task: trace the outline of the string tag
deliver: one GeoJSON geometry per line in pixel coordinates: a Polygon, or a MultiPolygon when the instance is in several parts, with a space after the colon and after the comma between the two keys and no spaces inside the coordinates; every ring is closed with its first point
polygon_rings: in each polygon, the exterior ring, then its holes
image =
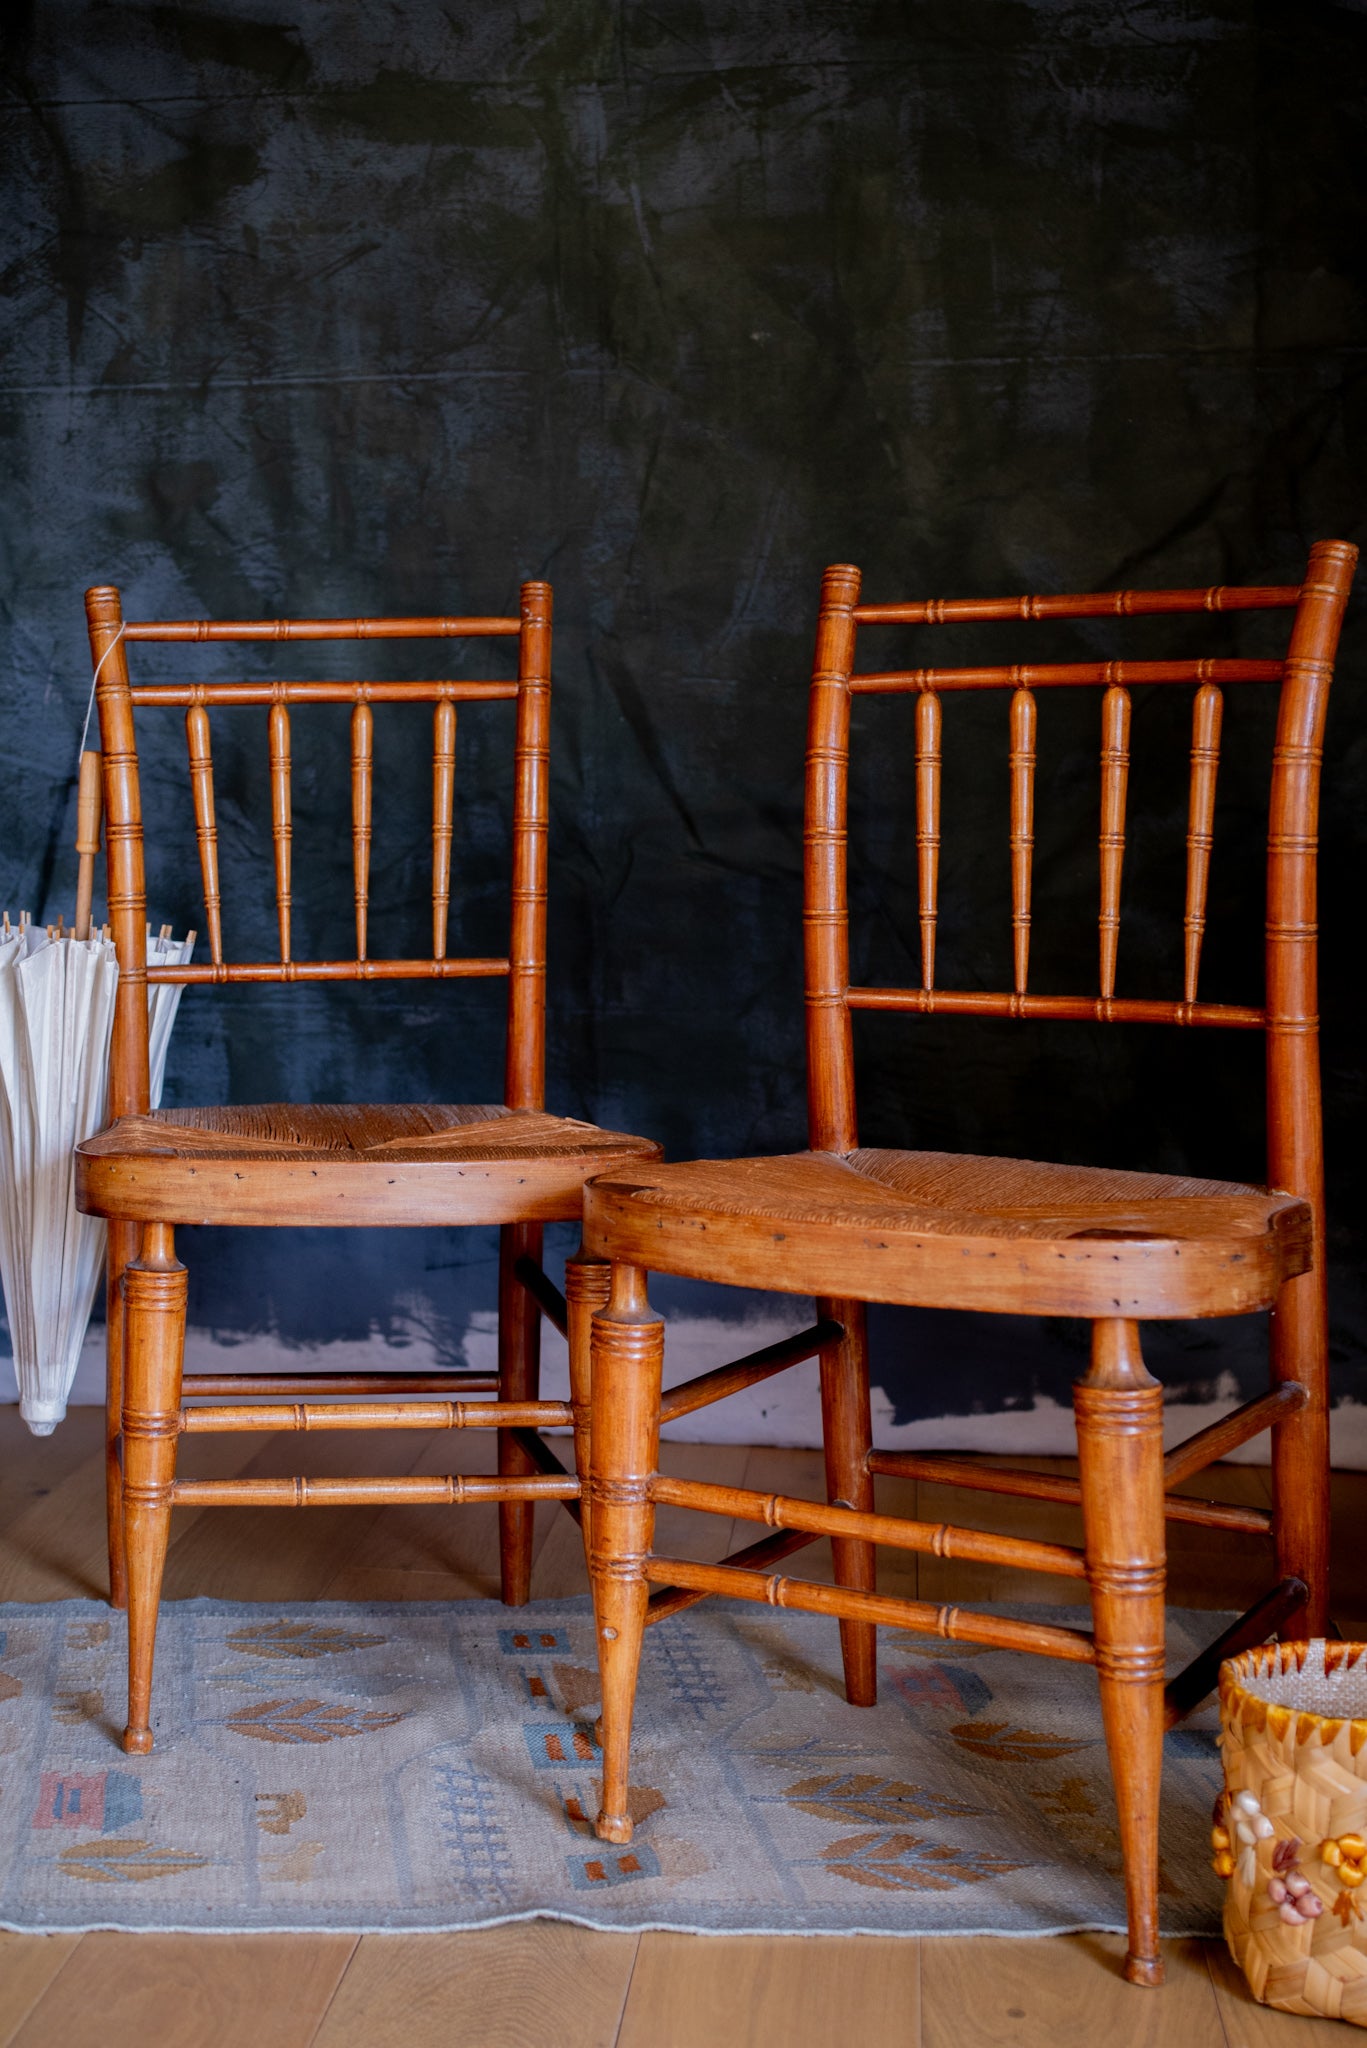
{"type": "Polygon", "coordinates": [[[125,625],[121,622],[94,669],[78,751],[78,774],[81,756],[84,752],[91,718],[95,704],[98,681],[105,662],[124,637],[125,625]]]}

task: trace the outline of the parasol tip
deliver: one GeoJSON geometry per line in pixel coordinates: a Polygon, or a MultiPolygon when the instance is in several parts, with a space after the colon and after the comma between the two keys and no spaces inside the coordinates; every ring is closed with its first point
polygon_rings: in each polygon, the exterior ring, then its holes
{"type": "Polygon", "coordinates": [[[66,1412],[66,1403],[40,1399],[25,1400],[20,1401],[20,1412],[30,1431],[35,1437],[47,1437],[53,1434],[58,1422],[64,1419],[66,1412]]]}

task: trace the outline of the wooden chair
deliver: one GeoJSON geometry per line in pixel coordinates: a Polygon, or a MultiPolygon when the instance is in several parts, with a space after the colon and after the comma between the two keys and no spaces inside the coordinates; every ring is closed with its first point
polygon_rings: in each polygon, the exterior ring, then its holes
{"type": "Polygon", "coordinates": [[[584,1240],[606,1307],[592,1320],[592,1469],[585,1505],[603,1682],[601,1839],[628,1840],[628,1747],[643,1627],[713,1592],[840,1617],[847,1697],[858,1705],[875,1698],[875,1623],[1095,1664],[1117,1796],[1126,1875],[1131,1981],[1161,1982],[1155,1906],[1162,1732],[1210,1691],[1222,1657],[1284,1628],[1326,1629],[1328,1421],[1320,1108],[1316,1023],[1315,833],[1322,732],[1335,648],[1357,551],[1332,541],[1315,546],[1301,587],[1179,590],[987,601],[861,604],[859,571],[835,566],[825,576],[811,695],[806,790],[805,930],[810,1149],[801,1155],[614,1169],[586,1190],[584,1240]],[[1245,1185],[990,1158],[860,1148],[856,1127],[851,1014],[862,1011],[1234,1027],[1265,1032],[1270,1191],[1245,1185]],[[1084,1318],[1092,1323],[1091,1369],[1075,1388],[1078,1479],[872,1448],[863,1304],[868,1301],[1084,1318]],[[941,989],[935,977],[942,701],[962,691],[1007,688],[1014,985],[1008,994],[941,989]],[[1099,995],[1067,998],[1028,990],[1037,690],[1095,685],[1102,695],[1099,995]],[[921,987],[850,986],[846,884],[847,771],[852,697],[876,691],[915,695],[921,987]],[[1182,999],[1137,1001],[1114,993],[1129,754],[1130,686],[1194,685],[1182,999]],[[856,636],[871,626],[1292,609],[1286,659],[1104,662],[855,673],[856,636]],[[1265,1002],[1255,1008],[1200,1001],[1198,993],[1224,686],[1280,683],[1268,840],[1265,1002]],[[819,1359],[829,1505],[661,1476],[656,1457],[660,1425],[816,1353],[819,1359]],[[1273,1308],[1271,1390],[1163,1457],[1161,1390],[1140,1355],[1143,1320],[1235,1315],[1273,1308]],[[647,1270],[815,1296],[818,1322],[793,1340],[661,1394],[664,1327],[646,1297],[647,1270]],[[1165,1518],[1274,1537],[1277,1583],[1182,1675],[1164,1689],[1165,1518]],[[876,1594],[875,1543],[1086,1579],[1094,1623],[1089,1633],[876,1594]],[[1082,1505],[1081,1549],[875,1513],[876,1474],[900,1475],[1082,1505]],[[1270,1427],[1276,1514],[1174,1497],[1170,1488],[1270,1427]],[[653,1554],[654,1509],[665,1503],[758,1522],[774,1532],[719,1565],[653,1554]],[[765,1568],[822,1534],[832,1536],[836,1587],[785,1578],[765,1568]]]}
{"type": "Polygon", "coordinates": [[[551,587],[542,581],[522,586],[520,617],[125,623],[116,588],[92,588],[86,599],[102,738],[110,917],[121,970],[111,1054],[110,1126],[78,1149],[78,1204],[109,1219],[108,1512],[112,1601],[129,1606],[129,1710],[124,1749],[150,1750],[149,1704],[156,1616],[172,1506],[499,1502],[502,1593],[511,1605],[527,1599],[535,1500],[562,1500],[577,1516],[579,1485],[535,1432],[584,1417],[587,1388],[575,1386],[571,1403],[538,1400],[540,1314],[564,1329],[578,1314],[574,1261],[568,1269],[569,1309],[540,1267],[543,1224],[580,1216],[582,1182],[609,1163],[659,1156],[653,1143],[543,1113],[551,587]],[[226,1225],[500,1225],[498,1372],[424,1376],[181,1374],[188,1277],[173,1248],[176,1224],[226,1225]],[[501,1105],[219,1106],[149,1114],[148,980],[210,986],[317,981],[458,981],[488,975],[508,978],[504,1100],[501,1105]],[[513,639],[518,673],[507,681],[130,683],[125,652],[129,643],[420,640],[513,639]],[[498,1428],[498,1476],[176,1480],[176,1442],[181,1433],[379,1428],[498,1428]],[[373,958],[368,931],[374,769],[374,704],[433,704],[432,957],[373,958]],[[300,961],[292,944],[291,706],[349,703],[355,958],[300,961]],[[448,956],[457,705],[515,705],[510,957],[448,956]],[[279,960],[228,963],[225,957],[209,707],[266,706],[279,960]],[[181,966],[147,967],[144,847],[135,711],[183,707],[210,960],[181,966]],[[494,1393],[492,1402],[431,1397],[494,1393]]]}

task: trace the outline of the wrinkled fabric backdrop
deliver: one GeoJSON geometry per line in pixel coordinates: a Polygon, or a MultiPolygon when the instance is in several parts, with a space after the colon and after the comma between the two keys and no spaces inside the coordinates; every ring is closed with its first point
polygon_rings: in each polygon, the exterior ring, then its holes
{"type": "MultiPolygon", "coordinates": [[[[1023,0],[507,5],[266,0],[222,7],[50,1],[8,10],[5,38],[0,902],[54,916],[73,900],[74,769],[89,680],[81,591],[116,581],[132,616],[513,610],[523,576],[555,584],[549,1107],[660,1136],[674,1156],[796,1148],[804,1136],[799,813],[806,684],[821,567],[856,561],[872,597],[1297,578],[1311,538],[1361,536],[1364,477],[1363,153],[1367,20],[1361,1],[1023,0]]],[[[860,1024],[864,1139],[1257,1178],[1261,1169],[1260,1043],[1234,1035],[876,1019],[860,1024]]],[[[487,1234],[184,1234],[196,1349],[454,1363],[487,1353],[496,1248],[487,1234]]],[[[172,1048],[167,1100],[497,1098],[502,986],[188,993],[172,1048]]],[[[1364,1399],[1363,1336],[1362,625],[1353,619],[1331,716],[1324,810],[1324,1010],[1337,1388],[1364,1399]]],[[[1008,1442],[1032,1402],[1064,1399],[1084,1350],[1076,1327],[882,1311],[874,1318],[884,1418],[894,1426],[997,1410],[1008,1442]]],[[[1010,985],[1004,700],[947,705],[941,962],[946,985],[1010,985]]],[[[1095,989],[1098,701],[1041,703],[1034,988],[1095,989]]],[[[1120,993],[1178,993],[1189,696],[1138,696],[1120,993]]],[[[910,704],[860,708],[853,873],[858,976],[898,983],[917,972],[910,704]]],[[[1230,701],[1204,996],[1256,1001],[1269,692],[1230,701]]],[[[295,714],[297,952],[347,950],[351,899],[344,711],[295,714]]],[[[381,711],[372,915],[376,951],[421,949],[429,863],[427,719],[381,711]]],[[[497,705],[461,713],[455,948],[502,950],[510,719],[497,705]]],[[[224,714],[215,724],[230,956],[274,952],[263,713],[224,714]]],[[[179,716],[142,716],[154,916],[201,925],[179,716]]],[[[1154,1332],[1153,1357],[1191,1401],[1257,1384],[1263,1332],[1256,1321],[1154,1332]]],[[[792,1326],[790,1306],[661,1281],[656,1298],[724,1357],[736,1330],[792,1326]]],[[[1126,651],[1099,628],[906,643],[906,659],[1126,651]]],[[[1134,628],[1129,649],[1257,647],[1261,623],[1134,628]]],[[[271,674],[254,651],[137,652],[138,673],[271,674]]],[[[440,651],[304,653],[296,673],[393,674],[440,651]]],[[[801,1434],[792,1405],[750,1411],[745,1428],[801,1434]]]]}

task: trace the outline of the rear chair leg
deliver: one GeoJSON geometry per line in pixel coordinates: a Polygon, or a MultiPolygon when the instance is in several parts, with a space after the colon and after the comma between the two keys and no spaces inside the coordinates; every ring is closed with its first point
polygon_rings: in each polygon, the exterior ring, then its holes
{"type": "MultiPolygon", "coordinates": [[[[875,1505],[873,1479],[867,1464],[872,1438],[865,1306],[859,1301],[823,1298],[816,1303],[818,1317],[839,1322],[845,1331],[843,1340],[824,1349],[820,1355],[822,1417],[828,1501],[871,1513],[875,1505]]],[[[872,1706],[877,1697],[876,1626],[869,1622],[844,1619],[839,1623],[847,1700],[853,1705],[872,1706]]],[[[871,1542],[835,1537],[832,1542],[835,1581],[840,1587],[864,1591],[876,1591],[876,1552],[871,1542]]]]}
{"type": "MultiPolygon", "coordinates": [[[[505,1224],[500,1231],[498,1338],[499,1400],[517,1403],[539,1399],[540,1349],[540,1307],[515,1275],[516,1264],[523,1255],[539,1263],[542,1255],[543,1227],[539,1224],[505,1224]]],[[[530,1593],[535,1507],[532,1501],[499,1503],[501,1592],[505,1605],[525,1605],[530,1593]]],[[[537,1468],[509,1430],[498,1431],[498,1470],[501,1477],[533,1476],[537,1468]]]]}
{"type": "Polygon", "coordinates": [[[110,1600],[115,1609],[126,1609],[128,1602],[126,1553],[124,1542],[123,1512],[122,1413],[123,1408],[125,1333],[124,1329],[123,1276],[127,1265],[137,1256],[140,1232],[138,1224],[114,1220],[108,1226],[106,1309],[106,1510],[110,1600]]]}
{"type": "Polygon", "coordinates": [[[1085,1549],[1103,1719],[1117,1802],[1127,1901],[1128,1943],[1125,1976],[1135,1984],[1154,1986],[1164,1981],[1157,1922],[1158,1848],[1164,1712],[1165,1620],[1165,1538],[1161,1386],[1146,1372],[1135,1322],[1116,1319],[1093,1323],[1091,1371],[1074,1388],[1085,1549]]]}
{"type": "Polygon", "coordinates": [[[663,1321],[648,1305],[645,1273],[633,1266],[615,1265],[609,1305],[594,1318],[592,1338],[593,1417],[591,1493],[593,1540],[590,1562],[602,1697],[603,1792],[595,1829],[600,1840],[627,1843],[633,1834],[628,1802],[630,1734],[648,1597],[645,1567],[653,1536],[654,1510],[648,1489],[657,1468],[664,1339],[663,1321]]]}
{"type": "Polygon", "coordinates": [[[141,1254],[124,1272],[125,1332],[125,1390],[122,1419],[124,1454],[123,1505],[128,1577],[129,1647],[129,1701],[123,1748],[131,1754],[151,1751],[150,1702],[155,1636],[169,1528],[178,1436],[187,1290],[187,1270],[176,1260],[172,1227],[154,1222],[143,1229],[141,1254]]]}
{"type": "Polygon", "coordinates": [[[1288,1616],[1280,1632],[1283,1638],[1324,1636],[1329,1629],[1330,1465],[1327,1304],[1322,1270],[1313,1271],[1283,1284],[1272,1318],[1272,1375],[1274,1385],[1293,1379],[1306,1386],[1310,1398],[1304,1408],[1280,1420],[1272,1431],[1272,1468],[1275,1534],[1279,1577],[1302,1579],[1309,1593],[1301,1613],[1288,1616]]]}
{"type": "Polygon", "coordinates": [[[609,1263],[588,1253],[583,1246],[566,1262],[565,1277],[571,1408],[573,1420],[575,1469],[580,1481],[581,1530],[586,1559],[590,1556],[592,1541],[592,1510],[590,1497],[591,1449],[591,1357],[592,1321],[596,1312],[606,1307],[610,1292],[611,1270],[609,1263]]]}

